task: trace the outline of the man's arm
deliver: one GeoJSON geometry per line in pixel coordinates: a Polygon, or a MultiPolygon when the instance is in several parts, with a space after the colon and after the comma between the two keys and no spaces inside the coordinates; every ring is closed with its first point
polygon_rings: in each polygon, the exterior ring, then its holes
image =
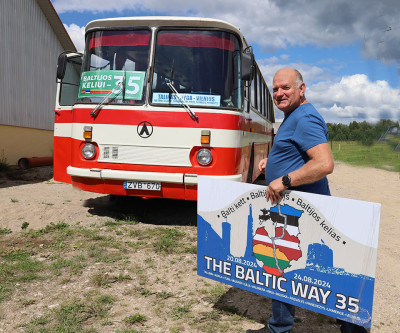
{"type": "MultiPolygon", "coordinates": [[[[334,167],[334,163],[331,151],[328,143],[321,143],[307,150],[306,152],[310,159],[305,165],[289,174],[292,186],[296,186],[313,183],[321,179],[327,175],[333,172],[334,167]]],[[[281,178],[276,179],[269,184],[267,192],[267,201],[269,198],[273,202],[278,203],[281,199],[280,192],[287,189],[282,183],[282,176],[281,178]]]]}

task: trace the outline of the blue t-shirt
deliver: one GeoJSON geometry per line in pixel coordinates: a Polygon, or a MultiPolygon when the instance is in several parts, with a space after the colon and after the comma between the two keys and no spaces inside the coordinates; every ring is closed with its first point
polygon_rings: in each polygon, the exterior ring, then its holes
{"type": "MultiPolygon", "coordinates": [[[[325,122],[322,117],[310,103],[301,105],[290,113],[286,115],[274,139],[273,145],[268,157],[266,168],[266,177],[267,185],[272,181],[300,168],[310,160],[306,152],[309,149],[319,144],[328,142],[328,130],[325,122]]],[[[326,177],[314,183],[289,188],[295,190],[320,194],[330,195],[328,181],[326,177]]]]}

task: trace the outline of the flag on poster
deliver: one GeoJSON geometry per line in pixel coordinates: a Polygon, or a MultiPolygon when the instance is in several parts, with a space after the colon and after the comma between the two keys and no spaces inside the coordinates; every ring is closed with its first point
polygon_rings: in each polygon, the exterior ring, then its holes
{"type": "Polygon", "coordinates": [[[198,177],[198,274],[202,276],[333,317],[367,327],[371,326],[372,309],[379,230],[380,204],[294,191],[286,191],[280,203],[275,205],[266,200],[266,187],[222,180],[210,177],[198,177]]]}

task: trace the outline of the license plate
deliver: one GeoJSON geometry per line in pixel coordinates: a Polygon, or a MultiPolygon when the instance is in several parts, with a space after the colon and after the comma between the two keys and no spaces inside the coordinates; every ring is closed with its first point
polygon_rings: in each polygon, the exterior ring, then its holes
{"type": "Polygon", "coordinates": [[[159,182],[155,182],[137,181],[124,181],[123,184],[123,188],[126,189],[142,190],[159,191],[161,190],[161,183],[159,182]]]}

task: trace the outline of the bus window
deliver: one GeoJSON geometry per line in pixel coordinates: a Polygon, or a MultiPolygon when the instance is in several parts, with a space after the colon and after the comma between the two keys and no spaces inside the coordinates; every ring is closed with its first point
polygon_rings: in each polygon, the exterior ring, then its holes
{"type": "Polygon", "coordinates": [[[128,103],[143,104],[145,95],[146,72],[148,67],[151,31],[147,30],[137,30],[133,31],[96,31],[88,34],[85,54],[86,54],[78,97],[80,102],[87,103],[99,102],[107,96],[112,98],[112,103],[128,103]]]}
{"type": "MultiPolygon", "coordinates": [[[[275,122],[274,109],[273,99],[270,93],[268,91],[267,94],[267,111],[266,109],[268,120],[272,122],[272,123],[275,122]]],[[[267,88],[268,90],[268,87],[267,88]]]]}
{"type": "Polygon", "coordinates": [[[258,74],[258,80],[259,84],[258,86],[259,90],[258,97],[258,110],[261,114],[262,113],[263,103],[262,96],[263,98],[262,90],[263,92],[263,83],[261,78],[261,74],[258,70],[257,76],[258,74]]]}
{"type": "Polygon", "coordinates": [[[61,82],[60,86],[59,103],[60,106],[70,106],[74,105],[78,97],[78,92],[80,77],[81,75],[82,57],[81,55],[67,55],[67,61],[65,71],[65,75],[61,82]]]}
{"type": "Polygon", "coordinates": [[[250,93],[251,105],[252,107],[257,108],[257,77],[256,72],[253,77],[253,79],[251,85],[251,95],[250,93]]]}
{"type": "Polygon", "coordinates": [[[267,109],[268,99],[267,97],[268,93],[266,86],[264,84],[263,99],[264,103],[263,104],[263,110],[262,114],[267,117],[268,117],[267,109]]]}
{"type": "Polygon", "coordinates": [[[241,108],[241,79],[239,79],[240,53],[240,48],[238,40],[233,34],[219,31],[185,30],[162,30],[158,32],[155,52],[154,69],[152,88],[152,104],[180,104],[168,85],[169,82],[173,85],[182,99],[189,105],[193,106],[237,108],[241,108]]]}

